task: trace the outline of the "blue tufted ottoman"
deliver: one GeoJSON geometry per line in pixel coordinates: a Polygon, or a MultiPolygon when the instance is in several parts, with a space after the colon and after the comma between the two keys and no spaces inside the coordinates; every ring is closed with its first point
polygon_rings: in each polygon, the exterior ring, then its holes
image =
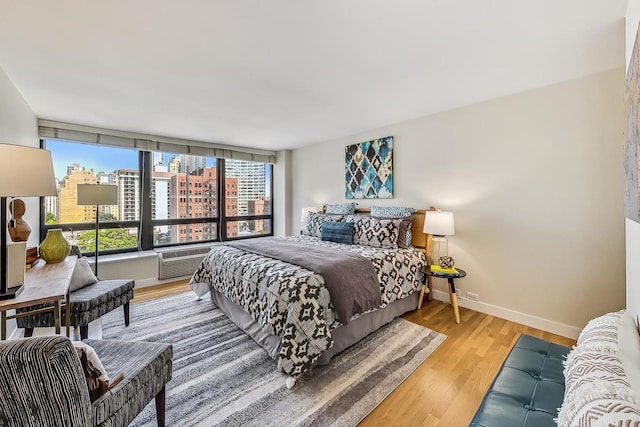
{"type": "Polygon", "coordinates": [[[484,398],[470,425],[488,427],[513,427],[520,426],[535,427],[556,426],[555,420],[563,401],[565,387],[562,362],[571,349],[538,338],[522,334],[515,344],[484,398]]]}
{"type": "MultiPolygon", "coordinates": [[[[125,325],[129,326],[129,302],[133,297],[133,291],[136,281],[128,279],[118,280],[101,280],[92,285],[86,286],[70,293],[70,326],[80,327],[81,339],[86,339],[88,335],[88,324],[116,308],[122,306],[124,311],[125,325]]],[[[25,329],[25,337],[31,337],[34,327],[50,327],[55,325],[53,313],[48,312],[17,318],[17,326],[25,329]]],[[[44,306],[37,305],[17,310],[18,313],[27,312],[44,306]]],[[[66,310],[62,310],[61,323],[66,324],[66,310]]]]}

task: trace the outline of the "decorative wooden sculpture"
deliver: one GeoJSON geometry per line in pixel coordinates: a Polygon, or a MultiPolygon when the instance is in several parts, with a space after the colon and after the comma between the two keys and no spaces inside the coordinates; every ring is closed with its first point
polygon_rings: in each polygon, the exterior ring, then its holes
{"type": "Polygon", "coordinates": [[[9,209],[13,218],[9,223],[8,231],[13,242],[18,242],[27,241],[31,232],[31,230],[27,222],[22,218],[26,211],[26,204],[20,199],[13,199],[9,205],[9,209]]]}

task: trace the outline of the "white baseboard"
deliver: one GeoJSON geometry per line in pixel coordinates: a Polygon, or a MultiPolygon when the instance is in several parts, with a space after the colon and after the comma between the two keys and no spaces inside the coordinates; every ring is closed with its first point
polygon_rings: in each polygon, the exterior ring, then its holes
{"type": "MultiPolygon", "coordinates": [[[[468,299],[458,297],[458,304],[459,306],[490,315],[518,323],[565,337],[576,339],[582,329],[576,327],[549,320],[497,306],[478,301],[472,301],[468,299]]],[[[438,290],[434,290],[433,295],[434,299],[449,303],[449,293],[438,290]]]]}

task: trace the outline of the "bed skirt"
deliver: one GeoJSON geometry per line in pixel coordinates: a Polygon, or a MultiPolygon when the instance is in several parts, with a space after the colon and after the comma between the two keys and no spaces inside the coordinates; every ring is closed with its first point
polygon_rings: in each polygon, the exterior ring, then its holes
{"type": "MultiPolygon", "coordinates": [[[[332,356],[347,348],[402,314],[417,309],[419,291],[405,298],[392,302],[387,307],[364,314],[353,320],[346,325],[342,325],[331,332],[334,343],[332,347],[325,351],[315,363],[315,365],[323,365],[328,364],[332,356]]],[[[229,318],[233,322],[255,340],[260,346],[264,348],[272,359],[277,360],[280,351],[281,343],[280,337],[264,332],[256,321],[242,308],[214,289],[211,289],[211,299],[229,318]]]]}

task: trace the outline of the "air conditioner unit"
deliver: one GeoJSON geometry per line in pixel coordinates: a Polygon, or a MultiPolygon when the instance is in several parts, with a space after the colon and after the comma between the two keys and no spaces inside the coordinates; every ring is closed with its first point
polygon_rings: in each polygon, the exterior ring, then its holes
{"type": "Polygon", "coordinates": [[[194,248],[185,248],[162,251],[158,251],[158,279],[161,280],[169,279],[192,275],[200,263],[211,248],[207,246],[201,246],[194,248]]]}

